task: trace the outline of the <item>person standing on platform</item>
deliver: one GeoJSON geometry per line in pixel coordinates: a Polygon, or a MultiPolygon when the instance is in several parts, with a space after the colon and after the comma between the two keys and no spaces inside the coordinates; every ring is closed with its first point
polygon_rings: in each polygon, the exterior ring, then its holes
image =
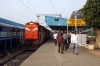
{"type": "Polygon", "coordinates": [[[58,47],[58,51],[60,54],[60,48],[61,50],[61,54],[63,54],[63,36],[61,32],[59,32],[57,37],[58,47]]]}
{"type": "Polygon", "coordinates": [[[67,42],[67,49],[69,49],[71,41],[71,36],[69,35],[67,39],[68,39],[67,42]]]}
{"type": "Polygon", "coordinates": [[[68,39],[67,42],[68,40],[67,45],[67,49],[69,49],[71,41],[71,35],[73,35],[73,32],[70,32],[67,39],[68,39]]]}
{"type": "Polygon", "coordinates": [[[67,35],[65,31],[63,34],[63,40],[64,38],[63,45],[63,50],[67,50],[67,35]]]}
{"type": "Polygon", "coordinates": [[[74,52],[77,56],[78,54],[78,34],[77,36],[76,32],[75,30],[73,35],[71,35],[71,44],[73,44],[73,54],[74,52]]]}
{"type": "Polygon", "coordinates": [[[57,44],[57,35],[58,35],[56,31],[53,35],[53,40],[54,38],[55,47],[57,44]]]}

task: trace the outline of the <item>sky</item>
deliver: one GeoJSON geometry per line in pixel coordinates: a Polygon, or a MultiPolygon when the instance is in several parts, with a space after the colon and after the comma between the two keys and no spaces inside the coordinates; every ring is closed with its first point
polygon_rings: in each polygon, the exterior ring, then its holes
{"type": "MultiPolygon", "coordinates": [[[[37,16],[35,15],[40,14],[61,14],[62,16],[62,17],[66,18],[70,18],[71,15],[73,11],[81,9],[85,4],[87,0],[0,0],[0,18],[4,18],[18,23],[24,24],[30,21],[34,21],[35,23],[37,20],[37,16]]],[[[40,16],[41,21],[40,19],[39,22],[41,25],[46,26],[46,23],[43,21],[45,21],[44,17],[46,16],[40,16]]]]}

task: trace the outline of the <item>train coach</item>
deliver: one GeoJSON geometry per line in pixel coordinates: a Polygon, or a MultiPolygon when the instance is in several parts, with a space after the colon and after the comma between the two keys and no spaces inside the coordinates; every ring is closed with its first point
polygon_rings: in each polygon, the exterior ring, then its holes
{"type": "Polygon", "coordinates": [[[26,38],[22,39],[22,43],[26,44],[39,45],[43,44],[43,42],[45,42],[48,38],[49,40],[49,37],[50,31],[43,26],[39,25],[39,23],[34,22],[30,21],[32,22],[27,22],[25,25],[25,34],[24,32],[25,37],[26,38]]]}
{"type": "Polygon", "coordinates": [[[3,50],[4,52],[4,54],[6,54],[8,50],[12,50],[13,48],[13,46],[17,46],[21,43],[19,43],[20,41],[20,37],[21,37],[23,36],[19,34],[23,33],[24,29],[24,25],[11,21],[3,18],[0,18],[0,51],[3,50]]]}

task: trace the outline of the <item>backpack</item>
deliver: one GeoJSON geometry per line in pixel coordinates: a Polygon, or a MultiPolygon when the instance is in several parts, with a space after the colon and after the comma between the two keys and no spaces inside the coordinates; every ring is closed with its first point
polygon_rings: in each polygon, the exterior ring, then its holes
{"type": "Polygon", "coordinates": [[[63,41],[63,37],[61,36],[57,36],[57,41],[60,43],[64,42],[63,41]]]}

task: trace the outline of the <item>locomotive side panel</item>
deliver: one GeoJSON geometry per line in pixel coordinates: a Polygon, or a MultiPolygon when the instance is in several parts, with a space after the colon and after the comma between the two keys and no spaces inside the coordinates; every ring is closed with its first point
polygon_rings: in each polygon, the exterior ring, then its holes
{"type": "MultiPolygon", "coordinates": [[[[41,46],[40,45],[44,43],[44,42],[48,36],[48,30],[43,26],[39,25],[39,23],[33,22],[27,22],[25,25],[25,38],[23,43],[26,44],[32,44],[33,46],[37,45],[41,46]]],[[[31,45],[31,47],[32,47],[32,46],[31,45]]]]}

